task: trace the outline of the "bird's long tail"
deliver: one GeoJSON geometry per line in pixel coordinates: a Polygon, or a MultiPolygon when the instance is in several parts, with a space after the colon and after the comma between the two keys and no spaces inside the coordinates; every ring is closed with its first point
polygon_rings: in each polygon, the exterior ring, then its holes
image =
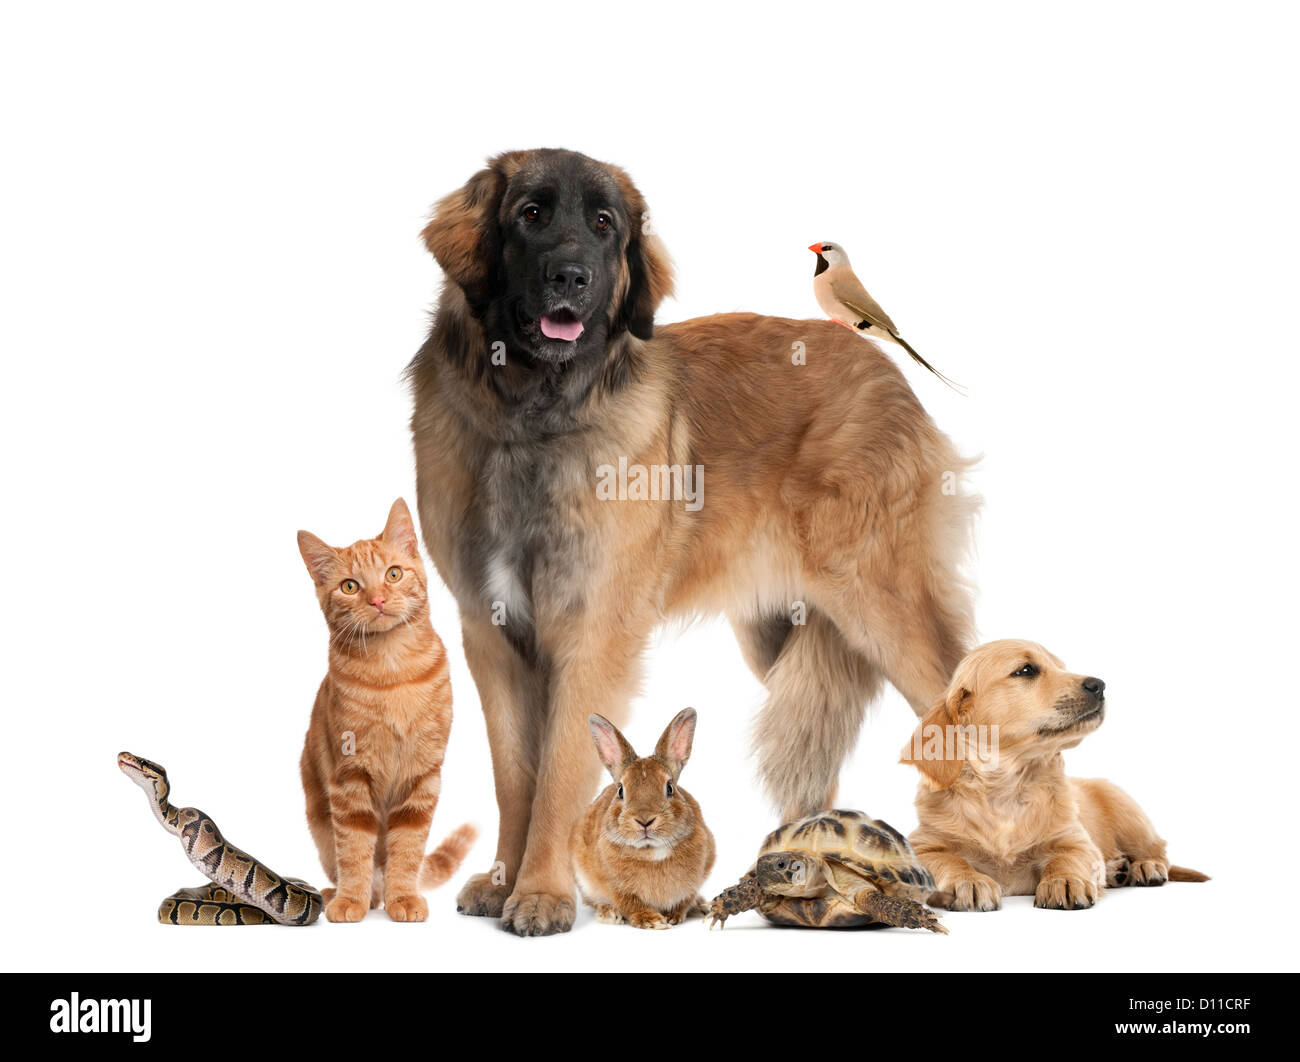
{"type": "Polygon", "coordinates": [[[423,862],[418,886],[422,891],[435,888],[447,881],[455,872],[477,839],[478,831],[474,825],[467,823],[456,828],[433,852],[426,854],[423,862]]]}
{"type": "Polygon", "coordinates": [[[915,361],[935,375],[956,392],[962,394],[966,393],[964,388],[947,377],[931,365],[917,352],[897,333],[891,332],[890,334],[894,341],[903,347],[915,361]]]}

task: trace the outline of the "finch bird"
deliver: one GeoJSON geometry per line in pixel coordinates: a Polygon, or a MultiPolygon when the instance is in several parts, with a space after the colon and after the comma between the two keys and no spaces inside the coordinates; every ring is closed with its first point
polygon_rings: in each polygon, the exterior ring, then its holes
{"type": "Polygon", "coordinates": [[[870,295],[852,270],[847,254],[840,245],[821,241],[808,247],[817,257],[814,278],[814,294],[819,305],[835,322],[876,338],[891,340],[904,348],[915,361],[956,390],[956,385],[921,357],[900,335],[891,319],[870,295]]]}

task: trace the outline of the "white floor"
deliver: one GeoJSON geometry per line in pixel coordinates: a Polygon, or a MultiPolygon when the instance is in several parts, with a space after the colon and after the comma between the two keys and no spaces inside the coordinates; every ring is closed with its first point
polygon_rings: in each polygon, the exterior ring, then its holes
{"type": "Polygon", "coordinates": [[[730,920],[725,930],[707,930],[697,920],[668,931],[652,932],[596,924],[586,910],[570,934],[525,940],[501,931],[493,921],[456,915],[450,886],[431,895],[430,921],[416,925],[392,923],[379,911],[357,925],[320,924],[310,928],[187,929],[151,924],[150,898],[141,889],[117,898],[143,909],[74,926],[65,921],[41,929],[39,948],[27,948],[21,956],[7,950],[6,965],[42,970],[297,971],[802,971],[1241,971],[1284,968],[1279,954],[1261,946],[1270,934],[1269,920],[1283,914],[1253,915],[1240,898],[1251,891],[1251,882],[1228,877],[1203,885],[1172,885],[1156,890],[1116,890],[1089,912],[1035,911],[1029,897],[1013,897],[999,913],[945,915],[948,936],[905,930],[826,932],[776,929],[752,913],[730,920]]]}

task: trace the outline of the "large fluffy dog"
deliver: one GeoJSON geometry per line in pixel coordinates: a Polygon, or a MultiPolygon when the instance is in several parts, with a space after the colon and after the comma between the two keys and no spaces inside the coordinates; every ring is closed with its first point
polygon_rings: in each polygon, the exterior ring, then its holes
{"type": "Polygon", "coordinates": [[[672,288],[669,260],[647,225],[645,200],[622,170],[565,150],[504,153],[438,204],[423,237],[446,275],[430,337],[411,364],[420,520],[430,556],[460,605],[466,654],[486,715],[500,816],[496,871],[470,879],[457,902],[466,913],[501,917],[506,927],[526,936],[566,930],[574,918],[574,891],[566,846],[572,825],[594,791],[599,765],[589,746],[587,719],[595,711],[620,724],[639,677],[639,657],[655,626],[668,615],[725,611],[747,659],[771,695],[757,723],[756,744],[762,781],[787,820],[829,805],[868,702],[887,678],[920,713],[939,697],[968,643],[969,598],[959,572],[974,503],[957,488],[965,464],[924,412],[900,373],[875,347],[834,324],[730,313],[653,329],[656,307],[672,288]]]}

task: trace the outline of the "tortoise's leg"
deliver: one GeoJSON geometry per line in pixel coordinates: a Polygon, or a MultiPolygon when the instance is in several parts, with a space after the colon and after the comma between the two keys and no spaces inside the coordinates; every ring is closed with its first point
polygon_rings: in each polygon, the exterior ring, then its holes
{"type": "Polygon", "coordinates": [[[737,885],[730,887],[714,898],[709,907],[707,924],[711,929],[715,924],[724,926],[728,917],[754,908],[760,905],[765,897],[757,882],[756,874],[747,874],[737,885]]]}
{"type": "Polygon", "coordinates": [[[870,889],[862,889],[854,899],[854,907],[859,912],[888,925],[910,928],[923,928],[935,932],[947,934],[947,930],[929,908],[914,900],[892,896],[870,889]]]}

